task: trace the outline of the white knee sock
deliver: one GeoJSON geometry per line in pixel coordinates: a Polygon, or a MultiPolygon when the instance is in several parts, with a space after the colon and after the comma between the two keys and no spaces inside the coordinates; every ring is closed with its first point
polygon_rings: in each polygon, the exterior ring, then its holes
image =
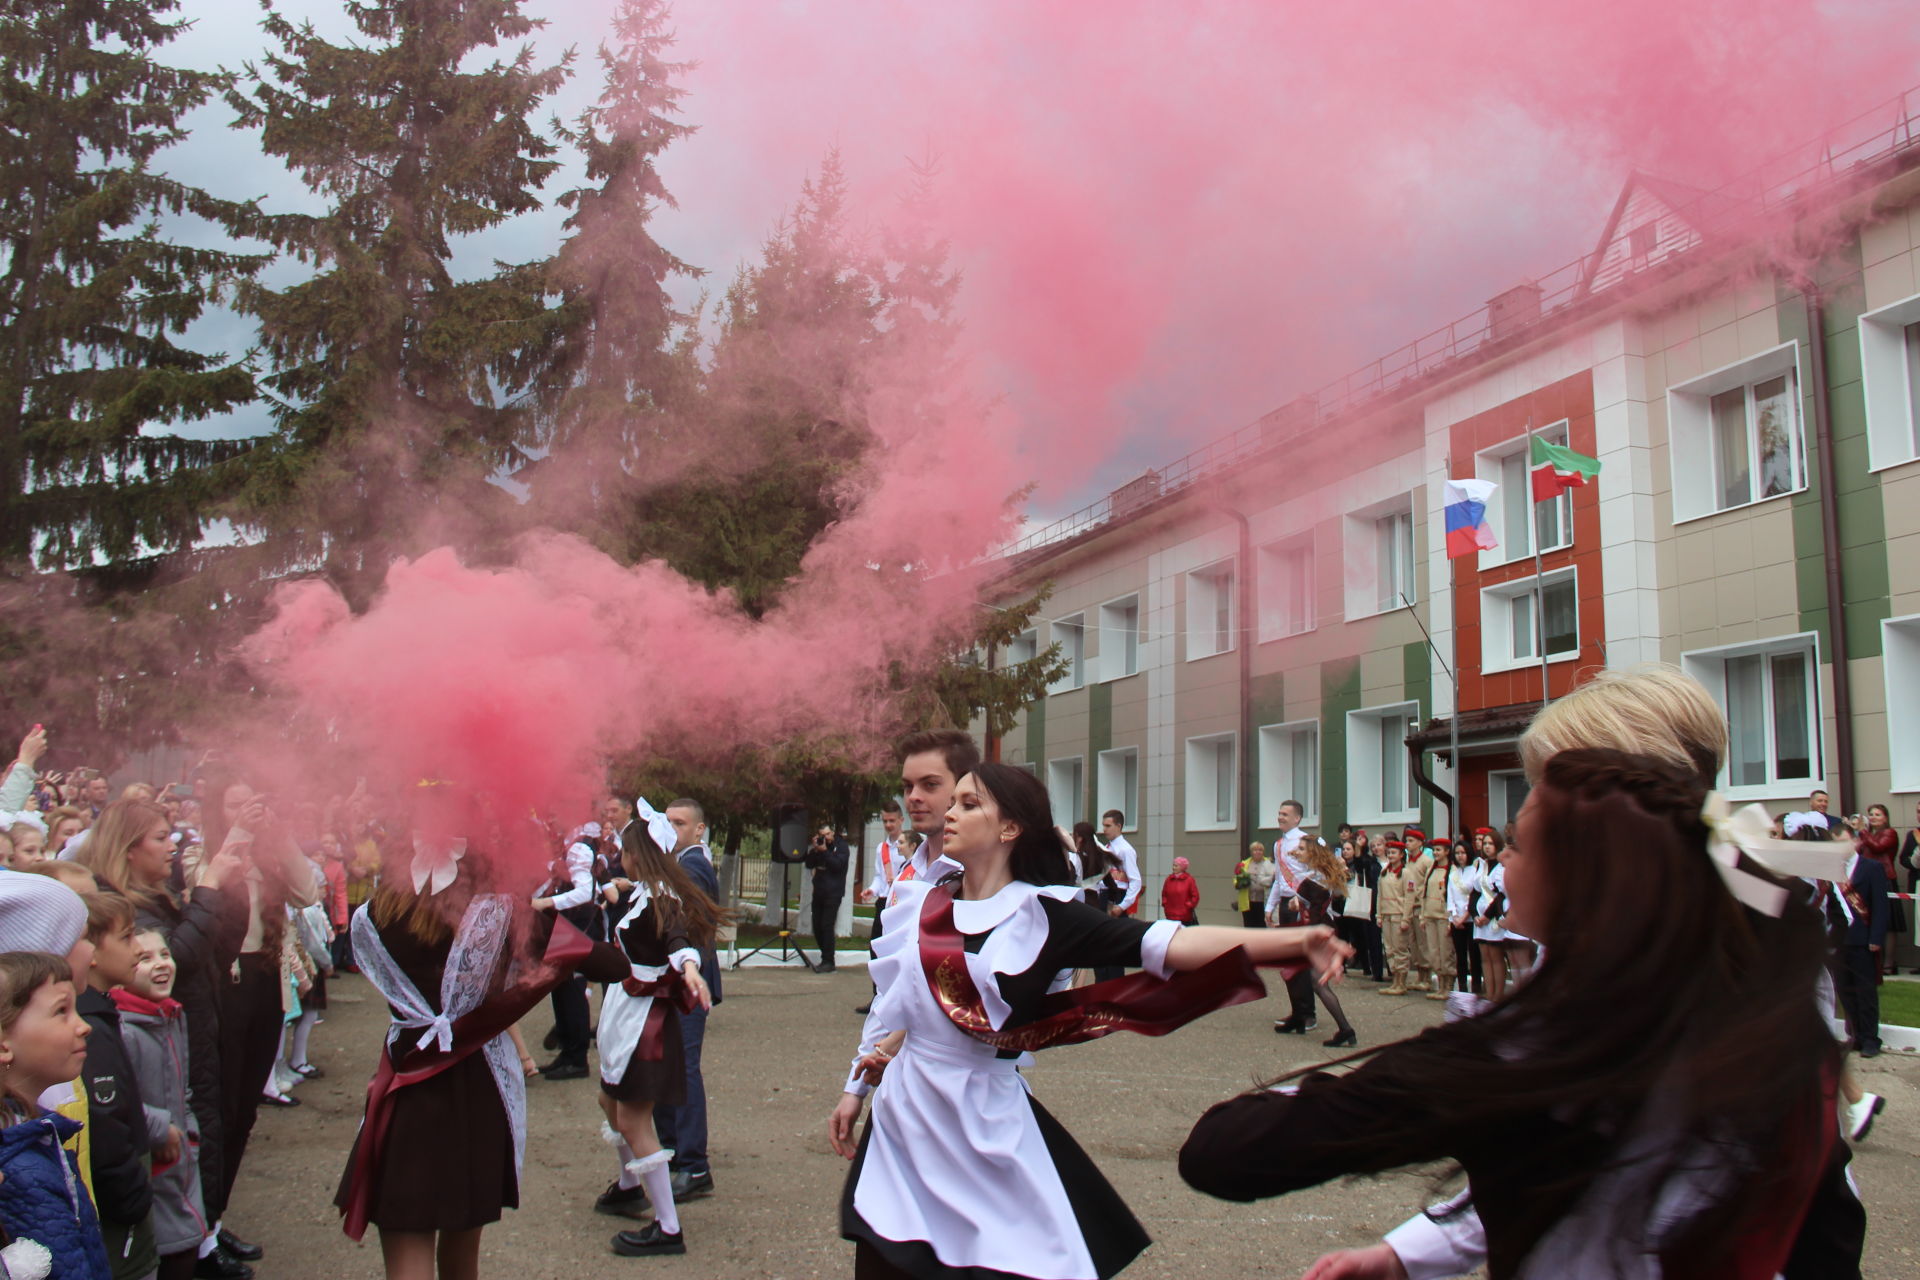
{"type": "Polygon", "coordinates": [[[601,1128],[602,1139],[613,1149],[620,1166],[618,1185],[624,1191],[640,1185],[640,1175],[631,1168],[637,1161],[629,1144],[607,1121],[603,1120],[601,1128]]]}
{"type": "Polygon", "coordinates": [[[671,1175],[668,1168],[671,1152],[662,1150],[629,1162],[626,1168],[636,1174],[644,1184],[660,1229],[669,1234],[680,1234],[680,1225],[671,1190],[671,1175]]]}

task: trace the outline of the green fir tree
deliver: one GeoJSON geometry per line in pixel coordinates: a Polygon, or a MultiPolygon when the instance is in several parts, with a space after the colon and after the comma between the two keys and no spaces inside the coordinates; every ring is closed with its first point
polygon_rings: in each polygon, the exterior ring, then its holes
{"type": "Polygon", "coordinates": [[[267,257],[181,243],[162,227],[168,220],[203,219],[239,239],[259,230],[258,211],[170,178],[156,167],[160,154],[184,136],[182,118],[228,84],[226,75],[167,67],[156,55],[184,29],[174,0],[5,0],[0,5],[0,323],[0,561],[80,569],[193,547],[220,497],[239,483],[247,441],[182,438],[168,429],[213,417],[253,400],[256,387],[244,359],[195,351],[180,344],[182,332],[230,287],[258,272],[267,257]]]}

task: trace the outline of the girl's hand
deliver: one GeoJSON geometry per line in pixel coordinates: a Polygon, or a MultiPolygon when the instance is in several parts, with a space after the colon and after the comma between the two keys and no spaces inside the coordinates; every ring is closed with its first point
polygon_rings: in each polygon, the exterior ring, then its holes
{"type": "Polygon", "coordinates": [[[857,1154],[857,1142],[853,1134],[862,1110],[863,1099],[856,1094],[844,1093],[830,1116],[828,1127],[830,1144],[835,1153],[849,1160],[857,1154]]]}
{"type": "Polygon", "coordinates": [[[1322,1256],[1302,1275],[1302,1280],[1407,1280],[1408,1273],[1403,1262],[1389,1245],[1381,1243],[1365,1249],[1340,1251],[1322,1256]]]}
{"type": "Polygon", "coordinates": [[[712,1005],[711,991],[701,975],[697,963],[689,962],[683,969],[684,980],[703,1010],[710,1010],[712,1005]]]}
{"type": "Polygon", "coordinates": [[[1328,984],[1339,982],[1343,978],[1345,962],[1355,954],[1353,947],[1337,939],[1329,927],[1318,926],[1310,930],[1305,946],[1305,957],[1318,982],[1328,984]]]}

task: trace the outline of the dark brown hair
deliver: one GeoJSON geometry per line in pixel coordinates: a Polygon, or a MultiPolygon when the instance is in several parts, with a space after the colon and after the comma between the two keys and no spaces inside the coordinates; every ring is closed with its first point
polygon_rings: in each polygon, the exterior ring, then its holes
{"type": "Polygon", "coordinates": [[[896,756],[901,765],[911,756],[936,751],[941,753],[950,772],[955,780],[975,770],[982,760],[980,750],[970,734],[962,730],[949,728],[924,730],[905,736],[896,745],[896,756]]]}
{"type": "Polygon", "coordinates": [[[982,763],[970,771],[977,785],[996,802],[1003,819],[1014,823],[1020,828],[1011,851],[1009,868],[1015,879],[1038,885],[1071,884],[1071,869],[1053,822],[1047,789],[1027,771],[1000,763],[982,763]]]}
{"type": "MultiPolygon", "coordinates": [[[[1447,1129],[1464,1134],[1528,1131],[1527,1167],[1542,1172],[1525,1202],[1502,1205],[1512,1239],[1530,1249],[1592,1186],[1599,1173],[1630,1166],[1635,1174],[1609,1193],[1595,1234],[1614,1240],[1621,1258],[1659,1253],[1680,1274],[1699,1274],[1703,1260],[1725,1259],[1747,1233],[1766,1230],[1779,1193],[1801,1184],[1831,1113],[1822,1100],[1822,1081],[1837,1069],[1838,1050],[1814,1006],[1826,948],[1821,919],[1802,892],[1793,892],[1779,919],[1748,910],[1726,891],[1700,816],[1706,790],[1696,773],[1671,762],[1604,749],[1563,751],[1546,761],[1532,799],[1538,836],[1525,856],[1541,860],[1538,878],[1551,886],[1540,927],[1548,944],[1538,968],[1506,1001],[1479,1017],[1432,1029],[1366,1069],[1372,1086],[1388,1099],[1383,1110],[1415,1124],[1433,1123],[1432,1099],[1447,1098],[1447,1129]],[[1650,1239],[1663,1196],[1698,1173],[1687,1166],[1709,1150],[1724,1178],[1711,1188],[1691,1187],[1693,1208],[1668,1239],[1650,1239]],[[1626,1158],[1625,1146],[1645,1136],[1648,1099],[1660,1099],[1659,1129],[1673,1140],[1661,1151],[1626,1158]]],[[[1368,1152],[1404,1151],[1408,1133],[1359,1136],[1343,1146],[1356,1171],[1376,1171],[1368,1152]]]]}
{"type": "Polygon", "coordinates": [[[678,923],[695,947],[710,946],[717,928],[726,920],[723,911],[687,873],[676,858],[660,848],[642,822],[632,822],[621,831],[621,866],[627,877],[648,887],[657,916],[661,921],[678,923]]]}

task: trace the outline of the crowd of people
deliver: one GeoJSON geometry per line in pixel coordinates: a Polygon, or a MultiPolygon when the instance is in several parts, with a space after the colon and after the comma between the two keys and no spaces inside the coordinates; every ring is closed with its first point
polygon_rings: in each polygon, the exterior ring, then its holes
{"type": "MultiPolygon", "coordinates": [[[[1790,1277],[1857,1276],[1865,1217],[1844,1166],[1885,1102],[1859,1090],[1845,1052],[1878,1053],[1876,983],[1892,971],[1896,869],[1914,870],[1920,825],[1900,838],[1884,805],[1841,819],[1816,792],[1804,809],[1754,823],[1710,796],[1727,733],[1706,692],[1676,671],[1605,675],[1544,710],[1521,743],[1532,792],[1514,823],[1452,838],[1341,826],[1330,843],[1305,828],[1299,802],[1280,805],[1273,851],[1255,843],[1233,873],[1237,928],[1199,925],[1200,884],[1181,857],[1160,885],[1160,920],[1143,920],[1140,861],[1117,810],[1063,831],[1032,774],[986,760],[961,730],[930,730],[900,743],[901,800],[885,806],[873,880],[872,999],[827,1136],[852,1162],[840,1218],[860,1277],[1018,1275],[1107,1280],[1149,1244],[1147,1231],[1019,1074],[1031,1053],[1124,1030],[1156,1035],[1265,992],[1255,967],[1280,967],[1291,1007],[1274,1030],[1305,1035],[1326,1008],[1337,1048],[1359,1047],[1339,986],[1349,973],[1449,1004],[1440,1027],[1256,1089],[1201,1116],[1179,1164],[1200,1191],[1239,1201],[1396,1166],[1454,1160],[1467,1186],[1365,1249],[1322,1258],[1314,1279],[1457,1274],[1790,1277]],[[1756,1064],[1739,1088],[1690,1088],[1732,1053],[1756,1064]]],[[[721,982],[714,945],[725,914],[699,802],[605,799],[593,820],[547,831],[548,865],[516,861],[486,798],[431,779],[376,803],[367,789],[286,810],[208,758],[177,784],[109,789],[98,771],[40,772],[47,734],[35,725],[0,782],[7,869],[0,872],[0,1269],[31,1276],[40,1250],[55,1277],[247,1277],[263,1252],[224,1223],[260,1106],[296,1106],[330,976],[362,973],[392,1014],[336,1204],[352,1237],[375,1226],[392,1280],[476,1277],[483,1229],[519,1202],[527,1081],[598,1078],[597,1101],[615,1170],[594,1209],[636,1221],[611,1241],[627,1257],[685,1253],[679,1204],[712,1192],[701,1046],[721,982]],[[552,1061],[536,1065],[518,1024],[550,1006],[552,1061]]],[[[845,883],[845,845],[829,828],[805,853],[816,874],[845,883]]]]}

